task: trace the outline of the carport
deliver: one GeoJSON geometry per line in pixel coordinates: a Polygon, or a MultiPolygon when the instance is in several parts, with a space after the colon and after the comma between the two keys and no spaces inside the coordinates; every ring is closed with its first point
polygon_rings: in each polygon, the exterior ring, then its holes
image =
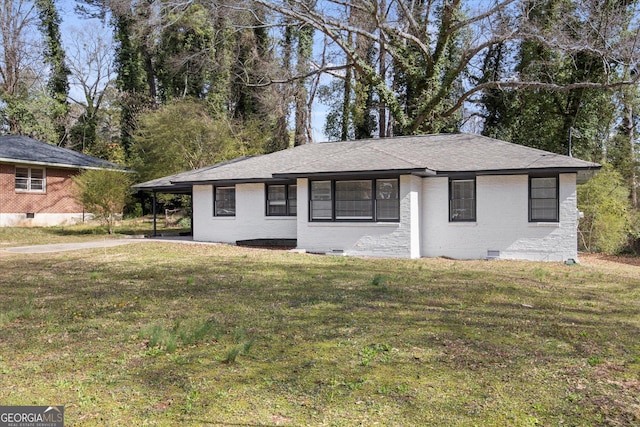
{"type": "MultiPolygon", "coordinates": [[[[157,237],[157,194],[163,194],[186,195],[192,196],[192,186],[189,184],[176,184],[171,181],[175,175],[172,176],[164,177],[138,184],[131,186],[139,192],[146,192],[152,194],[153,231],[153,237],[157,237]]],[[[191,213],[191,234],[193,234],[193,210],[191,213]]]]}

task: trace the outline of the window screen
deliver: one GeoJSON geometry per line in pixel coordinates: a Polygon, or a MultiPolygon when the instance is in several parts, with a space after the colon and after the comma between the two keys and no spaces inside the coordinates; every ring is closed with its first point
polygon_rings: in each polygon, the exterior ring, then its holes
{"type": "Polygon", "coordinates": [[[335,209],[336,219],[373,219],[372,180],[354,180],[352,181],[336,181],[336,205],[335,209]]]}
{"type": "Polygon", "coordinates": [[[235,216],[236,212],[236,198],[235,187],[231,186],[232,187],[215,187],[214,194],[214,216],[235,216]]]}
{"type": "Polygon", "coordinates": [[[332,220],[332,196],[331,181],[311,181],[311,199],[310,203],[311,217],[314,220],[332,220]]]}
{"type": "Polygon", "coordinates": [[[475,179],[452,179],[450,182],[450,221],[476,221],[476,210],[475,179]]]}
{"type": "Polygon", "coordinates": [[[558,195],[558,177],[530,177],[530,213],[529,217],[531,222],[542,221],[558,222],[559,216],[558,208],[559,206],[558,195]]]}
{"type": "Polygon", "coordinates": [[[297,186],[289,184],[269,184],[267,187],[267,216],[295,216],[297,213],[297,186]]]}
{"type": "Polygon", "coordinates": [[[385,178],[381,179],[333,180],[311,181],[310,188],[311,193],[310,200],[310,220],[361,221],[399,221],[400,215],[399,188],[399,178],[385,178]]]}

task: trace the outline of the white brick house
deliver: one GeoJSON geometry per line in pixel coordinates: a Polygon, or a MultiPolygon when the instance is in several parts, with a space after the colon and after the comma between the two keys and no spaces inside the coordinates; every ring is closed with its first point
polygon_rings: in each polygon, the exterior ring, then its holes
{"type": "Polygon", "coordinates": [[[597,164],[476,135],[448,134],[311,144],[260,156],[244,158],[137,185],[138,190],[168,191],[190,187],[193,195],[193,240],[235,243],[243,240],[276,239],[294,240],[299,248],[312,252],[370,256],[411,258],[444,256],[460,259],[498,258],[561,261],[577,258],[577,228],[576,185],[601,167],[597,164]]]}

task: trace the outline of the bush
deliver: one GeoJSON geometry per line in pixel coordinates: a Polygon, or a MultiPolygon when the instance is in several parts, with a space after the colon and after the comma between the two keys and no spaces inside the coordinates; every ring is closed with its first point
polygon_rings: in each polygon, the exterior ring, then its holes
{"type": "Polygon", "coordinates": [[[620,252],[628,242],[630,229],[632,223],[628,189],[621,174],[614,170],[611,165],[605,164],[600,172],[588,182],[578,187],[578,208],[585,214],[579,224],[579,232],[581,249],[591,252],[601,252],[612,254],[620,252]]]}
{"type": "Polygon", "coordinates": [[[86,170],[73,178],[76,185],[76,197],[79,202],[83,204],[84,208],[98,219],[106,223],[108,227],[109,234],[113,234],[116,220],[122,216],[123,209],[130,191],[131,179],[129,174],[121,171],[103,170],[86,170]]]}

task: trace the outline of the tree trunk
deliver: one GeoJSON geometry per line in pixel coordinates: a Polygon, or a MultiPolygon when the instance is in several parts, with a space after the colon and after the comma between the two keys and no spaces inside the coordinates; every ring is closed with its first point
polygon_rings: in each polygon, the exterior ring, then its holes
{"type": "MultiPolygon", "coordinates": [[[[378,96],[379,107],[378,105],[378,119],[379,137],[383,138],[387,136],[386,123],[386,104],[380,94],[378,96]]],[[[385,78],[387,70],[386,63],[386,52],[384,44],[385,40],[384,33],[381,33],[379,47],[379,74],[385,78]]],[[[380,0],[379,11],[386,11],[386,0],[380,0]]]]}
{"type": "Polygon", "coordinates": [[[633,106],[631,100],[627,100],[625,103],[625,129],[627,133],[626,137],[629,139],[629,143],[631,160],[631,202],[634,209],[638,209],[638,200],[637,189],[638,185],[637,166],[637,156],[635,146],[635,127],[633,113],[633,106]]]}
{"type": "Polygon", "coordinates": [[[349,131],[350,103],[351,105],[352,78],[352,69],[349,65],[345,71],[344,89],[342,110],[341,125],[341,135],[340,140],[345,141],[348,139],[349,131]]]}

